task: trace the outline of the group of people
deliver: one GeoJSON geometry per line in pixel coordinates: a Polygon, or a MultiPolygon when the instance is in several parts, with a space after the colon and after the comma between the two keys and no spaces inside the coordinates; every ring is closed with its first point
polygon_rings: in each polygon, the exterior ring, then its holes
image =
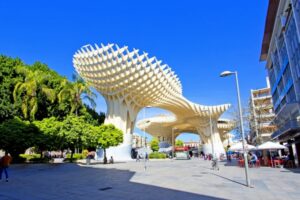
{"type": "MultiPolygon", "coordinates": [[[[258,159],[257,155],[253,152],[248,152],[247,157],[248,163],[251,165],[255,165],[257,160],[258,160],[258,159]]],[[[239,159],[242,160],[244,159],[243,153],[242,155],[241,152],[239,155],[239,159]]]]}
{"type": "Polygon", "coordinates": [[[0,180],[2,180],[2,175],[3,171],[5,173],[6,181],[7,183],[8,181],[8,168],[12,160],[12,157],[7,153],[9,152],[5,152],[5,154],[0,160],[0,180]]]}

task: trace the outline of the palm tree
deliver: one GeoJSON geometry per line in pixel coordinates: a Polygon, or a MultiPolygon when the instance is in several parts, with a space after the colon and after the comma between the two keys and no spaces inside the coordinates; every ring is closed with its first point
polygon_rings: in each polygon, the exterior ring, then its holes
{"type": "Polygon", "coordinates": [[[68,101],[70,104],[71,108],[70,113],[74,113],[74,111],[77,117],[79,108],[82,106],[82,99],[87,100],[88,100],[93,108],[95,108],[96,104],[94,99],[96,98],[96,94],[92,92],[89,85],[77,74],[73,74],[73,83],[70,82],[65,79],[62,83],[62,88],[58,95],[58,99],[59,103],[64,103],[62,102],[68,101]]]}
{"type": "Polygon", "coordinates": [[[39,70],[34,70],[34,71],[29,68],[20,66],[16,69],[17,73],[24,75],[24,80],[22,81],[17,82],[14,88],[13,95],[14,101],[15,103],[19,100],[21,99],[21,108],[23,115],[25,119],[28,119],[28,113],[31,120],[35,120],[35,114],[37,113],[38,109],[38,94],[44,94],[48,100],[49,100],[53,103],[55,101],[56,97],[55,91],[47,86],[46,83],[49,76],[43,72],[39,70]]]}

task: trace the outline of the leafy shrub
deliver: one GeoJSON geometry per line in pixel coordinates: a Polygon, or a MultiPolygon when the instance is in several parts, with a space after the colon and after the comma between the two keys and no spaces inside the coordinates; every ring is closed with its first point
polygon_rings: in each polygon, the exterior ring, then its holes
{"type": "MultiPolygon", "coordinates": [[[[74,153],[73,156],[73,160],[82,159],[84,159],[85,158],[83,154],[79,153],[74,153]]],[[[71,157],[71,154],[67,154],[66,157],[68,159],[72,158],[71,157]]]]}
{"type": "Polygon", "coordinates": [[[85,149],[85,150],[82,151],[82,155],[84,159],[85,158],[88,156],[89,151],[85,149]]]}
{"type": "Polygon", "coordinates": [[[43,157],[41,160],[40,154],[19,154],[19,156],[22,160],[23,158],[23,162],[33,162],[37,163],[35,162],[41,163],[39,162],[45,163],[49,162],[49,158],[43,157]]]}
{"type": "Polygon", "coordinates": [[[150,159],[163,159],[167,158],[166,154],[164,153],[156,152],[152,152],[149,156],[150,159]]]}
{"type": "Polygon", "coordinates": [[[40,159],[40,154],[19,154],[20,157],[26,159],[26,161],[30,161],[38,159],[40,159]]]}
{"type": "Polygon", "coordinates": [[[157,138],[153,138],[150,143],[151,149],[153,152],[157,152],[159,149],[159,140],[157,138]]]}

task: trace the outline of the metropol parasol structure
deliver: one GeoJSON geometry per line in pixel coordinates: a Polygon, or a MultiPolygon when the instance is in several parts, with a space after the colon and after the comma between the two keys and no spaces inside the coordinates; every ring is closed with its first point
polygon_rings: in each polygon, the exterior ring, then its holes
{"type": "Polygon", "coordinates": [[[108,107],[105,122],[106,124],[111,123],[123,131],[124,135],[122,144],[116,147],[109,148],[107,151],[107,156],[112,156],[117,160],[126,160],[131,159],[132,134],[136,123],[136,117],[140,110],[146,107],[158,107],[169,111],[173,114],[169,116],[158,116],[141,120],[137,123],[137,127],[156,137],[162,138],[166,141],[171,142],[173,138],[184,132],[195,133],[199,135],[203,144],[203,151],[210,154],[213,150],[216,155],[225,154],[224,148],[222,143],[223,137],[232,127],[231,121],[219,119],[222,114],[230,107],[230,104],[207,106],[194,103],[185,98],[182,94],[182,86],[179,79],[169,66],[163,63],[155,57],[148,57],[148,54],[135,49],[129,51],[127,46],[121,47],[115,44],[99,45],[86,45],[76,52],[73,58],[73,63],[76,70],[80,75],[84,79],[103,95],[106,101],[108,107]]]}

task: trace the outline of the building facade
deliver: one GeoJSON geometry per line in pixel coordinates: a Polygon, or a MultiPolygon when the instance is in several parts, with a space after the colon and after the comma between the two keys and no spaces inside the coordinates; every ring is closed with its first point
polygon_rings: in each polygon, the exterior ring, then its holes
{"type": "Polygon", "coordinates": [[[141,148],[145,146],[143,145],[147,145],[147,142],[145,141],[145,137],[141,136],[137,134],[133,134],[132,137],[132,148],[141,148]]]}
{"type": "Polygon", "coordinates": [[[268,10],[266,20],[265,29],[260,60],[266,61],[266,66],[270,80],[271,93],[274,106],[275,116],[274,122],[278,128],[271,136],[272,139],[280,142],[284,142],[288,143],[289,149],[292,153],[295,159],[295,163],[299,166],[300,144],[300,66],[300,0],[269,0],[268,10]]]}
{"type": "Polygon", "coordinates": [[[267,79],[267,87],[259,89],[253,90],[251,90],[250,103],[249,101],[250,115],[250,139],[251,143],[256,145],[261,144],[264,142],[271,140],[271,135],[275,130],[276,132],[276,126],[273,122],[275,116],[274,112],[270,86],[268,78],[267,79]]]}

